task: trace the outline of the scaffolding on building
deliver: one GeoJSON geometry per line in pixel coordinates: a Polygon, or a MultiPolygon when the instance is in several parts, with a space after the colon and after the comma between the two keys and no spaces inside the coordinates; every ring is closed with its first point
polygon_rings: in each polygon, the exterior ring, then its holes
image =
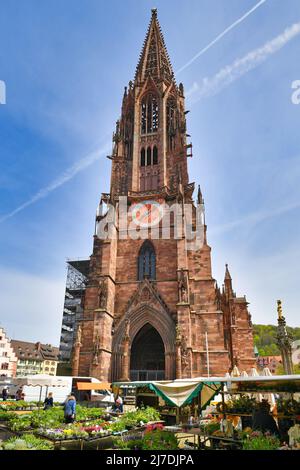
{"type": "Polygon", "coordinates": [[[67,274],[65,295],[60,343],[60,360],[64,362],[70,362],[72,353],[73,346],[76,336],[77,328],[80,321],[82,321],[83,315],[83,300],[88,279],[89,267],[89,260],[83,259],[85,260],[67,260],[67,274]]]}

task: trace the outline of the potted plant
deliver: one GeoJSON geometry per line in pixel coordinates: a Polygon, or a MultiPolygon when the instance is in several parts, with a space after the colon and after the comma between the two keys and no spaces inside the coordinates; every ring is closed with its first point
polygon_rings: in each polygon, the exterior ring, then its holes
{"type": "Polygon", "coordinates": [[[243,450],[277,450],[280,446],[280,439],[275,436],[268,433],[264,434],[258,431],[254,431],[247,437],[243,441],[243,450]]]}

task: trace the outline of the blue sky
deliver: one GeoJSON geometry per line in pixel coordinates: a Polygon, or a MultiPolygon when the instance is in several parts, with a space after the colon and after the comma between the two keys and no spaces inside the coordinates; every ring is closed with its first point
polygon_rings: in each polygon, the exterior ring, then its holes
{"type": "MultiPolygon", "coordinates": [[[[26,0],[2,0],[0,19],[0,79],[6,82],[6,105],[0,105],[0,219],[11,213],[54,182],[57,188],[0,223],[0,320],[9,336],[25,340],[59,343],[67,258],[81,258],[91,255],[95,210],[101,193],[109,190],[110,162],[105,158],[120,109],[124,87],[133,76],[149,21],[151,8],[156,6],[174,71],[178,70],[225,29],[257,4],[259,0],[156,0],[155,4],[147,0],[106,1],[94,0],[26,0]],[[94,159],[94,151],[104,156],[94,159]],[[90,164],[78,171],[88,160],[90,164]],[[64,184],[56,184],[62,177],[64,184]]],[[[285,30],[300,21],[300,2],[296,0],[268,0],[177,76],[177,82],[183,81],[187,93],[188,127],[194,147],[194,158],[189,161],[191,180],[201,184],[206,204],[209,243],[212,247],[213,274],[221,285],[224,274],[224,264],[228,262],[237,294],[247,295],[254,323],[272,323],[276,322],[276,300],[282,298],[284,312],[290,325],[299,326],[300,232],[300,139],[299,135],[300,107],[291,103],[292,82],[300,78],[299,54],[300,34],[284,41],[281,48],[265,55],[257,66],[237,74],[249,52],[252,65],[263,45],[269,52],[271,41],[283,35],[285,30]],[[223,68],[231,75],[232,83],[217,78],[217,91],[202,93],[205,76],[209,85],[223,68]]]]}

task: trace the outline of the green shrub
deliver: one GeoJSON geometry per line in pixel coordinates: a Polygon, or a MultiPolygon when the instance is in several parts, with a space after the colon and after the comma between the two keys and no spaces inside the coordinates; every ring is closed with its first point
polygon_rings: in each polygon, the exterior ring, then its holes
{"type": "Polygon", "coordinates": [[[38,438],[31,434],[26,434],[20,438],[14,437],[2,443],[2,448],[5,450],[53,450],[53,444],[50,443],[42,439],[38,438]]]}
{"type": "Polygon", "coordinates": [[[142,439],[138,436],[131,436],[125,437],[121,439],[116,440],[115,445],[117,449],[122,450],[174,450],[178,449],[178,442],[176,437],[174,433],[158,430],[145,433],[142,439]]]}
{"type": "Polygon", "coordinates": [[[275,450],[279,448],[280,444],[280,440],[275,436],[268,433],[264,434],[258,431],[254,431],[248,438],[243,440],[243,450],[275,450]]]}

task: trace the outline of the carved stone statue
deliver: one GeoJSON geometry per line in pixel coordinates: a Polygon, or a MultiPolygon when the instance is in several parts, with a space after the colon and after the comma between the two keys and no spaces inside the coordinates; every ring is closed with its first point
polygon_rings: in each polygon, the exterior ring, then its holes
{"type": "Polygon", "coordinates": [[[176,343],[180,343],[181,345],[181,330],[179,325],[177,325],[176,328],[176,343]]]}
{"type": "Polygon", "coordinates": [[[179,285],[178,283],[179,291],[179,302],[182,303],[188,303],[188,294],[187,285],[186,276],[183,270],[180,272],[179,281],[179,285]]]}
{"type": "Polygon", "coordinates": [[[277,329],[276,342],[279,348],[281,353],[284,371],[288,375],[293,374],[292,350],[292,346],[293,338],[287,331],[286,326],[286,322],[285,318],[282,313],[281,301],[279,299],[278,304],[278,325],[277,329]]]}
{"type": "Polygon", "coordinates": [[[125,324],[124,337],[124,341],[128,341],[130,337],[129,332],[130,334],[130,320],[128,319],[126,319],[125,324]]]}
{"type": "Polygon", "coordinates": [[[188,355],[187,340],[186,336],[182,334],[181,329],[179,325],[177,325],[176,328],[176,340],[177,348],[178,346],[180,352],[179,353],[180,355],[181,365],[180,369],[185,369],[188,364],[188,355]]]}
{"type": "Polygon", "coordinates": [[[99,362],[100,344],[100,340],[98,332],[94,343],[93,364],[98,366],[99,362]]]}
{"type": "Polygon", "coordinates": [[[80,347],[81,343],[82,331],[81,325],[79,325],[77,331],[76,336],[75,345],[79,345],[80,347]]]}
{"type": "Polygon", "coordinates": [[[105,309],[107,304],[107,287],[105,279],[99,282],[99,308],[105,309]]]}
{"type": "Polygon", "coordinates": [[[183,369],[188,366],[188,353],[187,344],[187,340],[186,336],[182,336],[181,343],[181,357],[183,369]]]}

